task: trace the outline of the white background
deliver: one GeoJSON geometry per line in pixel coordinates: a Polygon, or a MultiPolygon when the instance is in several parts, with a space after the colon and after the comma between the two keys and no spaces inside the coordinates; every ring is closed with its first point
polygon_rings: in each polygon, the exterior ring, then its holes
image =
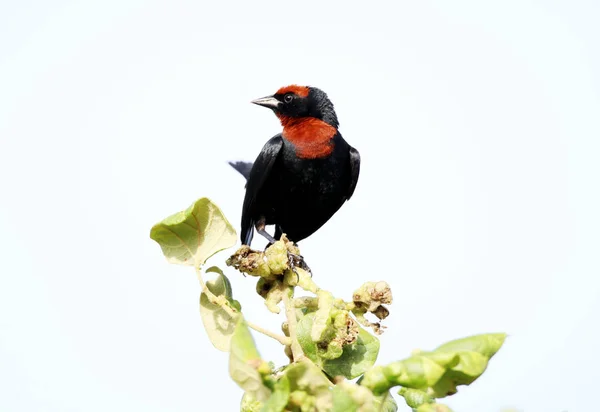
{"type": "MultiPolygon", "coordinates": [[[[594,1],[406,1],[400,2],[170,1],[2,1],[0,9],[0,411],[235,411],[242,393],[227,374],[227,354],[216,351],[205,336],[198,312],[199,287],[192,269],[168,265],[149,235],[150,226],[205,195],[213,199],[238,228],[244,181],[225,161],[253,160],[265,141],[281,129],[271,112],[248,103],[293,82],[324,88],[336,106],[343,136],[362,153],[361,176],[354,197],[322,230],[300,244],[319,285],[346,299],[363,281],[385,279],[391,284],[395,300],[381,340],[380,364],[408,356],[414,348],[430,349],[448,340],[476,333],[506,331],[510,336],[482,379],[445,401],[457,411],[485,412],[514,407],[527,412],[596,411],[600,300],[600,149],[600,59],[598,51],[600,5],[594,1]]],[[[267,312],[254,290],[255,280],[227,270],[248,318],[277,330],[282,319],[267,312]]],[[[263,356],[280,364],[286,360],[276,342],[256,337],[263,356]]],[[[210,263],[221,264],[228,254],[223,252],[210,263]]]]}

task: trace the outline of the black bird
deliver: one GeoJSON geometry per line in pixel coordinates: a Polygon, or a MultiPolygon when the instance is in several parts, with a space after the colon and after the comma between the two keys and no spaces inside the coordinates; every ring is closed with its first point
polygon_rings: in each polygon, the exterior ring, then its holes
{"type": "Polygon", "coordinates": [[[272,109],[282,124],[284,130],[267,142],[253,164],[244,162],[230,162],[247,180],[241,223],[241,243],[249,246],[253,237],[254,228],[272,244],[284,233],[294,242],[299,242],[314,233],[333,216],[346,200],[351,198],[359,178],[360,158],[358,151],[349,145],[338,131],[339,124],[333,105],[324,92],[314,87],[291,85],[280,89],[273,95],[252,101],[252,103],[272,109]],[[265,225],[275,225],[275,237],[271,236],[265,229],[265,225]]]}

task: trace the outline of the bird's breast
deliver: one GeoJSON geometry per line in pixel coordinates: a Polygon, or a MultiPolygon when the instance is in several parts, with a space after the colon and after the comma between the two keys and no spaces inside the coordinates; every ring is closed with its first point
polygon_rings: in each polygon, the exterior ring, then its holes
{"type": "Polygon", "coordinates": [[[297,156],[302,159],[317,159],[327,157],[333,152],[334,144],[333,139],[337,132],[336,128],[319,119],[313,118],[288,119],[285,123],[282,119],[284,126],[282,136],[294,146],[297,156]]]}

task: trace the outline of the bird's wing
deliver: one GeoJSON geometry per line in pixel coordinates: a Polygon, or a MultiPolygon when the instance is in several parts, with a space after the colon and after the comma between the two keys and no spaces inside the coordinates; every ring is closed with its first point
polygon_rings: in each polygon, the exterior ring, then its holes
{"type": "Polygon", "coordinates": [[[347,194],[347,199],[350,199],[354,191],[359,177],[360,167],[360,155],[358,151],[354,148],[350,146],[350,160],[349,158],[350,166],[350,182],[347,194]]]}
{"type": "Polygon", "coordinates": [[[253,164],[249,162],[245,162],[241,161],[231,162],[232,161],[228,162],[231,166],[241,174],[242,174],[247,181],[249,174],[253,164]]]}
{"type": "Polygon", "coordinates": [[[241,234],[241,240],[244,245],[249,245],[252,239],[254,230],[254,222],[252,219],[252,213],[258,193],[263,186],[270,173],[275,162],[283,145],[283,141],[280,133],[272,138],[265,144],[253,165],[248,177],[245,196],[242,211],[241,234]]]}

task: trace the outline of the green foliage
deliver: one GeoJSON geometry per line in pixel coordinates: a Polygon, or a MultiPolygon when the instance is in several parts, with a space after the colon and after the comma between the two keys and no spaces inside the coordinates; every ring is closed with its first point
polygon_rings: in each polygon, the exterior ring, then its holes
{"type": "Polygon", "coordinates": [[[217,279],[206,281],[207,290],[219,299],[226,299],[230,307],[235,309],[239,312],[232,313],[226,310],[224,304],[218,304],[219,300],[213,304],[205,291],[201,292],[200,301],[200,313],[205,329],[212,344],[218,349],[225,352],[229,351],[230,341],[233,334],[240,315],[241,305],[232,298],[232,291],[230,282],[220,269],[214,266],[206,270],[207,273],[212,272],[218,273],[217,279]]]}
{"type": "Polygon", "coordinates": [[[269,398],[262,407],[262,412],[279,412],[284,410],[288,403],[290,398],[291,389],[290,388],[290,381],[287,375],[284,375],[279,378],[279,380],[275,383],[273,392],[269,398]]]}
{"type": "Polygon", "coordinates": [[[235,230],[224,216],[219,208],[207,198],[201,198],[185,210],[171,215],[152,227],[150,237],[160,245],[165,256],[170,263],[194,266],[202,266],[208,258],[220,251],[231,247],[236,243],[237,237],[235,230]]]}
{"type": "Polygon", "coordinates": [[[251,334],[243,318],[240,316],[234,330],[231,340],[229,364],[229,372],[232,379],[243,389],[255,399],[261,401],[267,399],[271,392],[264,382],[271,373],[271,369],[268,363],[261,359],[251,334]]]}
{"type": "Polygon", "coordinates": [[[319,411],[394,412],[399,408],[389,390],[399,386],[398,393],[412,410],[418,412],[451,412],[449,408],[435,400],[457,393],[457,386],[471,384],[485,371],[490,360],[503,345],[506,335],[501,333],[478,335],[449,342],[429,352],[418,351],[408,358],[375,367],[380,345],[379,339],[360,326],[371,328],[377,335],[383,332],[381,322],[390,314],[387,305],[392,303],[391,289],[385,281],[367,281],[355,291],[350,301],[337,298],[330,292],[321,290],[305,270],[290,267],[291,258],[300,254],[296,246],[284,237],[262,252],[243,246],[227,260],[227,264],[245,274],[258,277],[256,289],[270,312],[279,313],[283,304],[287,320],[282,326],[282,336],[245,321],[240,303],[233,299],[231,282],[216,265],[204,271],[217,276],[205,283],[202,276],[202,266],[212,255],[235,244],[237,236],[233,228],[216,205],[206,198],[201,198],[184,211],[166,218],[151,229],[150,237],[158,243],[170,263],[194,266],[202,288],[200,298],[200,314],[209,339],[216,348],[229,353],[229,375],[245,392],[240,405],[241,412],[319,411]],[[261,358],[249,328],[278,340],[290,359],[290,364],[277,369],[261,358]],[[315,295],[293,299],[296,288],[315,295]],[[375,316],[377,322],[369,321],[366,316],[375,316]],[[358,378],[357,383],[347,380],[358,378]]]}
{"type": "Polygon", "coordinates": [[[399,390],[399,395],[403,396],[408,406],[415,409],[422,405],[427,404],[433,403],[436,401],[432,396],[425,392],[420,390],[414,389],[404,388],[404,387],[399,390]]]}
{"type": "MultiPolygon", "coordinates": [[[[430,352],[419,352],[404,360],[395,362],[385,366],[377,366],[366,372],[361,383],[376,393],[382,393],[394,386],[416,389],[433,398],[440,398],[456,393],[458,385],[468,385],[477,379],[485,370],[491,357],[499,350],[505,340],[506,334],[482,334],[449,342],[430,352]]],[[[404,392],[405,398],[409,404],[421,392],[404,392]]]]}
{"type": "Polygon", "coordinates": [[[311,334],[311,330],[315,325],[315,319],[319,313],[309,313],[302,317],[298,324],[298,339],[305,355],[330,376],[343,376],[348,379],[353,379],[361,375],[375,363],[379,350],[379,340],[356,324],[349,316],[348,312],[332,309],[327,320],[328,330],[315,341],[311,334]],[[346,326],[349,322],[353,326],[346,326]]]}

